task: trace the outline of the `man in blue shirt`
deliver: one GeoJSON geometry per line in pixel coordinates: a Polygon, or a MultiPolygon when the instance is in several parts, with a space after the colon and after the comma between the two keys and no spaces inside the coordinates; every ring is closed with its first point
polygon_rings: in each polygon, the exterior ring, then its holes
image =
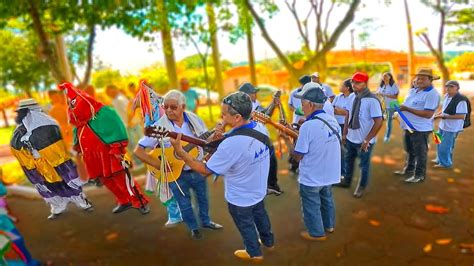
{"type": "Polygon", "coordinates": [[[222,120],[233,128],[218,146],[217,150],[206,163],[196,160],[183,150],[180,144],[180,137],[171,141],[179,157],[194,170],[204,175],[208,175],[212,173],[223,176],[225,193],[229,211],[244,241],[245,250],[235,250],[234,255],[240,259],[252,262],[258,263],[263,261],[263,255],[259,245],[263,244],[268,249],[274,249],[274,238],[269,218],[264,206],[264,200],[266,193],[268,175],[270,163],[270,155],[269,140],[263,125],[249,120],[251,115],[252,105],[250,97],[246,93],[238,91],[225,97],[222,104],[222,120]]]}
{"type": "Polygon", "coordinates": [[[182,78],[180,81],[181,92],[185,95],[186,101],[186,110],[196,113],[199,105],[199,96],[195,90],[191,88],[190,87],[189,82],[186,78],[182,78]]]}
{"type": "Polygon", "coordinates": [[[428,138],[433,129],[433,118],[435,111],[438,107],[440,99],[438,92],[433,88],[432,81],[441,78],[432,74],[432,69],[428,68],[420,68],[415,76],[416,87],[411,89],[403,104],[400,107],[400,111],[402,111],[411,125],[409,125],[402,120],[400,125],[405,131],[404,139],[405,143],[405,148],[407,155],[407,160],[403,170],[393,172],[397,175],[405,175],[409,177],[404,180],[409,183],[416,183],[424,181],[426,174],[426,169],[428,146],[428,138]]]}

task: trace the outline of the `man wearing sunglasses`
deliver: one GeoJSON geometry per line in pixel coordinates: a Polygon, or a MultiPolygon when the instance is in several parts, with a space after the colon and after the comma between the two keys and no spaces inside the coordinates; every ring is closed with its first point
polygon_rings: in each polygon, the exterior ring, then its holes
{"type": "MultiPolygon", "coordinates": [[[[202,227],[214,230],[224,228],[211,220],[208,213],[209,208],[207,190],[207,185],[205,177],[198,172],[193,170],[187,165],[185,165],[181,174],[177,180],[168,183],[173,195],[177,202],[184,222],[190,230],[192,239],[198,240],[202,238],[198,223],[196,220],[192,206],[191,194],[191,190],[194,191],[199,208],[199,216],[202,227]]],[[[186,111],[186,98],[180,91],[174,90],[170,90],[164,97],[164,102],[163,107],[165,110],[165,115],[158,120],[154,125],[163,127],[168,130],[180,133],[189,136],[198,137],[207,132],[207,129],[204,123],[196,114],[186,111]]],[[[157,148],[160,142],[155,138],[145,136],[139,141],[139,145],[134,153],[143,161],[153,166],[160,170],[160,161],[150,156],[145,150],[145,148],[157,148]]],[[[203,156],[203,151],[199,147],[199,155],[197,160],[202,160],[203,156]]],[[[165,143],[165,147],[171,147],[170,143],[165,143]]]]}
{"type": "Polygon", "coordinates": [[[225,193],[229,211],[244,241],[245,250],[235,250],[234,255],[240,259],[257,263],[263,261],[263,255],[260,247],[259,238],[264,247],[270,250],[274,250],[274,238],[271,228],[270,220],[264,206],[264,199],[266,194],[267,180],[270,163],[270,142],[263,125],[250,120],[252,105],[250,97],[242,92],[236,92],[227,96],[222,102],[222,121],[232,127],[211,158],[205,163],[195,160],[181,148],[180,137],[171,142],[179,156],[194,170],[205,175],[212,173],[223,176],[225,193]]]}

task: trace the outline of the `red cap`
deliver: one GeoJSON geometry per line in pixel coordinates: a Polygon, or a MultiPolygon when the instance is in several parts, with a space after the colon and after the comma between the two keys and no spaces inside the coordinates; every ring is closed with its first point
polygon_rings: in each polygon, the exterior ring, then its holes
{"type": "Polygon", "coordinates": [[[353,74],[352,79],[353,81],[360,82],[367,82],[369,79],[369,77],[367,73],[361,72],[357,72],[353,74]]]}

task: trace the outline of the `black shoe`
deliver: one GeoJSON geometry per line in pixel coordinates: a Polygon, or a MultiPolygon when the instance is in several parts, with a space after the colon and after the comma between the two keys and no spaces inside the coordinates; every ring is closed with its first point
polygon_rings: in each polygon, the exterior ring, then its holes
{"type": "Polygon", "coordinates": [[[210,223],[202,226],[204,228],[206,228],[214,230],[219,230],[223,228],[223,226],[212,221],[210,223]]]}
{"type": "Polygon", "coordinates": [[[392,172],[396,175],[407,176],[413,175],[414,173],[414,171],[396,170],[398,171],[396,171],[392,172]]]}
{"type": "Polygon", "coordinates": [[[196,230],[192,230],[191,233],[191,238],[195,240],[200,240],[202,239],[202,235],[198,229],[194,229],[196,230]]]}
{"type": "Polygon", "coordinates": [[[344,182],[339,182],[341,183],[333,184],[332,186],[344,188],[348,188],[352,185],[350,183],[344,182]]]}
{"type": "Polygon", "coordinates": [[[425,178],[424,177],[420,177],[412,176],[404,180],[407,183],[419,183],[423,182],[425,178]]]}
{"type": "Polygon", "coordinates": [[[148,214],[150,212],[150,208],[149,204],[146,205],[139,208],[138,209],[141,214],[144,215],[148,214]]]}
{"type": "Polygon", "coordinates": [[[113,213],[115,214],[120,213],[131,208],[132,206],[131,202],[123,205],[118,205],[112,210],[112,214],[113,213]]]}

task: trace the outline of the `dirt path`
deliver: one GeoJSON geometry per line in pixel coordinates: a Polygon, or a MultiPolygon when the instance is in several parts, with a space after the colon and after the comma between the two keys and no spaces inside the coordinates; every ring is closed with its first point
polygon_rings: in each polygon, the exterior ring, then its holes
{"type": "MultiPolygon", "coordinates": [[[[401,139],[401,131],[396,127],[393,140],[388,144],[380,142],[376,145],[373,160],[372,176],[367,193],[362,199],[352,198],[352,190],[334,188],[337,215],[336,230],[325,243],[308,243],[299,238],[299,233],[303,228],[296,179],[285,170],[280,171],[280,183],[285,192],[281,197],[270,196],[265,200],[276,238],[276,250],[272,253],[266,252],[264,265],[474,265],[474,254],[462,254],[459,243],[474,243],[474,194],[473,163],[474,131],[471,127],[459,137],[455,153],[455,168],[451,170],[434,170],[430,165],[427,180],[421,184],[407,184],[391,173],[403,166],[404,156],[401,139]],[[447,214],[436,214],[425,211],[425,204],[439,205],[450,209],[447,214]],[[451,239],[450,244],[442,245],[434,243],[440,239],[451,239]]],[[[228,213],[223,194],[223,185],[221,180],[215,184],[209,183],[211,218],[225,227],[222,232],[204,231],[203,241],[191,241],[184,225],[169,229],[162,228],[166,218],[165,210],[156,199],[152,201],[152,213],[142,217],[135,209],[119,215],[112,215],[111,210],[114,205],[111,195],[103,189],[91,194],[90,198],[95,206],[94,213],[83,213],[72,206],[69,212],[56,221],[47,221],[48,207],[41,201],[35,201],[19,198],[10,198],[9,202],[13,211],[20,219],[18,226],[34,255],[39,259],[52,262],[56,265],[245,265],[232,256],[233,251],[242,247],[241,239],[228,213]]],[[[432,144],[428,159],[433,159],[435,146],[432,144]]],[[[287,169],[283,161],[279,169],[287,169]]]]}

